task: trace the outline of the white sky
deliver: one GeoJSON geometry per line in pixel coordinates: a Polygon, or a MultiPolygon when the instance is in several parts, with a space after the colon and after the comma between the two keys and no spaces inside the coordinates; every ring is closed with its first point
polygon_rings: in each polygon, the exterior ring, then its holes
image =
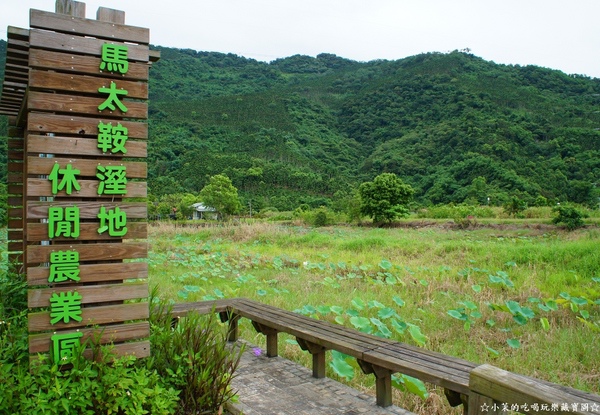
{"type": "MultiPolygon", "coordinates": [[[[359,61],[382,59],[396,60],[424,52],[445,52],[469,48],[473,54],[497,63],[526,65],[530,64],[600,78],[600,0],[171,0],[86,0],[86,18],[94,18],[99,6],[126,11],[126,24],[150,28],[151,44],[163,46],[237,54],[263,61],[300,54],[314,56],[324,52],[359,61]]],[[[6,40],[6,27],[10,26],[29,28],[29,8],[54,11],[55,0],[0,0],[0,38],[6,40]]]]}

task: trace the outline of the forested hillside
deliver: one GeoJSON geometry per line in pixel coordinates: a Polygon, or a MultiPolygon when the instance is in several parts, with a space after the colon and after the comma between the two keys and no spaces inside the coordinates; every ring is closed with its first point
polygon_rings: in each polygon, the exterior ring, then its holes
{"type": "MultiPolygon", "coordinates": [[[[292,209],[303,203],[313,206],[342,204],[356,186],[383,172],[393,172],[416,189],[416,201],[425,204],[464,202],[501,204],[514,195],[532,204],[544,199],[551,203],[566,201],[591,204],[598,202],[600,178],[600,79],[569,75],[545,68],[498,65],[464,52],[423,54],[395,61],[355,62],[326,53],[315,57],[295,56],[266,63],[233,55],[158,47],[163,57],[151,69],[149,169],[150,191],[155,195],[177,192],[199,192],[213,174],[227,174],[242,194],[244,207],[292,209]]],[[[6,42],[0,42],[0,53],[4,59],[6,42]]]]}

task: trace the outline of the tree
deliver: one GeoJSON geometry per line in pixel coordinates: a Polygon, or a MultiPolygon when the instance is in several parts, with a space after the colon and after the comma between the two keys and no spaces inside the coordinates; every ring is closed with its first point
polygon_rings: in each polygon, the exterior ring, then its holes
{"type": "Polygon", "coordinates": [[[200,198],[206,206],[214,208],[221,215],[229,215],[237,213],[240,210],[241,206],[238,196],[238,191],[236,187],[234,187],[230,179],[225,175],[220,174],[211,177],[208,184],[200,191],[200,198]]]}
{"type": "Polygon", "coordinates": [[[372,182],[365,182],[360,185],[358,189],[361,201],[360,206],[361,213],[368,216],[372,216],[375,223],[390,222],[398,217],[405,216],[409,213],[408,206],[414,195],[414,190],[410,185],[404,184],[402,180],[392,173],[383,173],[375,178],[372,182]]]}

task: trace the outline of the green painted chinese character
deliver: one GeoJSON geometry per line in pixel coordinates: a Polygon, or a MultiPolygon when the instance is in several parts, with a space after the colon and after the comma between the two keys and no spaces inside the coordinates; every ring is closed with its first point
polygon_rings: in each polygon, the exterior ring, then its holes
{"type": "Polygon", "coordinates": [[[48,178],[52,183],[52,194],[56,195],[59,191],[65,189],[66,194],[71,195],[73,188],[77,191],[80,191],[80,186],[75,176],[81,173],[79,169],[73,169],[72,164],[67,164],[66,169],[61,169],[57,162],[55,163],[51,172],[48,178]],[[59,175],[63,175],[62,176],[59,182],[59,175]]]}
{"type": "Polygon", "coordinates": [[[127,220],[125,211],[121,211],[119,207],[116,207],[107,211],[105,207],[101,206],[98,216],[100,220],[100,226],[98,230],[99,234],[103,233],[107,231],[110,236],[123,237],[127,232],[127,226],[126,228],[127,220]]]}
{"type": "Polygon", "coordinates": [[[98,110],[101,111],[107,108],[113,111],[117,110],[116,109],[115,104],[123,113],[127,113],[127,108],[120,100],[119,95],[127,96],[128,91],[123,89],[118,90],[115,82],[111,82],[110,88],[101,87],[97,91],[104,94],[110,94],[107,98],[102,104],[98,106],[98,110]]]}
{"type": "Polygon", "coordinates": [[[80,281],[79,272],[79,253],[76,251],[59,251],[50,253],[50,272],[48,280],[49,283],[56,283],[68,281],[80,281]]]}
{"type": "Polygon", "coordinates": [[[100,195],[104,194],[109,195],[124,195],[127,193],[126,188],[127,183],[126,172],[126,166],[103,166],[99,165],[97,168],[97,172],[96,177],[100,180],[97,193],[100,195]]]}
{"type": "Polygon", "coordinates": [[[64,364],[69,363],[76,349],[80,347],[83,334],[84,333],[78,332],[71,333],[55,334],[51,337],[52,345],[52,355],[53,361],[57,364],[64,364]]]}
{"type": "Polygon", "coordinates": [[[82,296],[76,292],[63,292],[59,293],[53,293],[50,299],[50,309],[51,325],[61,321],[65,323],[70,323],[71,319],[78,322],[82,320],[81,313],[82,315],[81,304],[82,296]]]}
{"type": "Polygon", "coordinates": [[[128,60],[127,62],[128,47],[124,45],[117,45],[105,43],[102,47],[102,52],[100,70],[108,69],[111,72],[118,72],[122,74],[126,74],[128,70],[128,60]]]}
{"type": "Polygon", "coordinates": [[[106,124],[101,122],[98,125],[99,134],[97,139],[98,143],[98,148],[102,150],[104,154],[110,149],[112,154],[120,152],[124,154],[128,153],[125,147],[125,144],[128,138],[128,129],[119,123],[115,128],[110,123],[106,124]]]}
{"type": "Polygon", "coordinates": [[[76,206],[62,208],[60,207],[49,207],[48,216],[48,233],[50,239],[61,236],[65,237],[74,238],[79,237],[80,231],[80,222],[79,207],[76,206]]]}

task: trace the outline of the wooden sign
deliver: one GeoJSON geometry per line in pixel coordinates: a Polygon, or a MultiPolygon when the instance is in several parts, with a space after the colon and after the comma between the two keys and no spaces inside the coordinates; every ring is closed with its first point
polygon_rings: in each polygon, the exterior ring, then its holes
{"type": "Polygon", "coordinates": [[[85,4],[68,0],[58,0],[55,13],[30,10],[30,31],[19,30],[13,46],[9,39],[9,52],[17,58],[16,62],[26,69],[3,84],[0,112],[10,115],[15,137],[9,145],[10,192],[9,247],[28,283],[30,350],[31,354],[48,353],[59,363],[68,363],[73,349],[90,338],[113,344],[116,355],[129,354],[144,357],[150,354],[149,340],[147,264],[139,261],[147,257],[146,187],[147,167],[145,162],[148,134],[148,75],[151,62],[158,59],[157,54],[149,50],[149,30],[125,25],[123,12],[100,7],[97,20],[85,19],[85,4]],[[60,14],[67,9],[73,14],[60,14]]]}

